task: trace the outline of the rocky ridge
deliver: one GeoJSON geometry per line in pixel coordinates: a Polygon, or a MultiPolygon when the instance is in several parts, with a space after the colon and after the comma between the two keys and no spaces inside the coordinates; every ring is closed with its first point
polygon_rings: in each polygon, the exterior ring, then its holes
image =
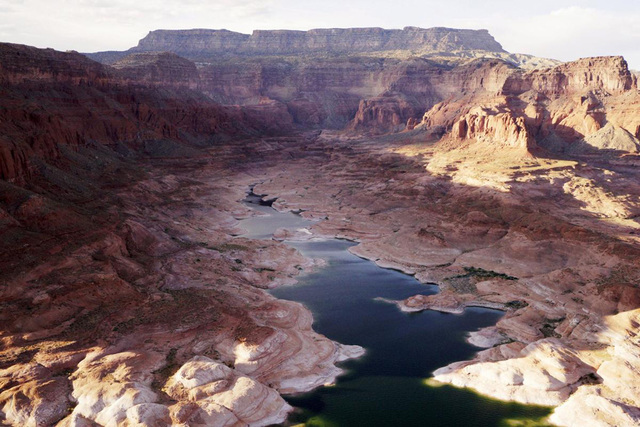
{"type": "Polygon", "coordinates": [[[61,150],[68,146],[72,150],[91,145],[103,145],[119,151],[164,157],[200,156],[194,147],[210,145],[215,138],[264,133],[280,133],[290,131],[292,119],[278,104],[266,103],[246,108],[221,106],[199,92],[189,89],[189,77],[184,74],[190,63],[172,55],[144,56],[144,62],[127,62],[127,73],[121,73],[90,60],[78,53],[64,53],[10,44],[0,44],[0,79],[3,83],[0,90],[3,101],[0,122],[0,178],[6,180],[19,180],[30,177],[38,166],[36,159],[55,160],[61,156],[61,150]],[[166,67],[167,62],[176,65],[176,58],[179,66],[166,67]]]}

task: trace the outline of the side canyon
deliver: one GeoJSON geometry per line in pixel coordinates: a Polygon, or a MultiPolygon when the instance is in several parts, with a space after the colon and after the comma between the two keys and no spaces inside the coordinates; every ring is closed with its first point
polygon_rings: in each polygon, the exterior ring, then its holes
{"type": "Polygon", "coordinates": [[[554,407],[548,422],[558,425],[634,426],[640,423],[640,272],[640,175],[640,97],[636,77],[622,57],[586,58],[567,63],[505,52],[487,31],[407,28],[402,30],[358,29],[295,31],[255,31],[251,36],[222,30],[154,30],[130,51],[86,54],[0,43],[0,422],[9,425],[175,425],[258,426],[283,423],[293,408],[281,397],[333,383],[342,372],[336,363],[361,356],[365,348],[333,341],[313,331],[311,312],[301,304],[274,298],[265,290],[295,284],[300,275],[322,267],[321,260],[308,259],[282,241],[334,237],[359,243],[349,250],[359,256],[439,286],[440,292],[391,302],[404,312],[431,310],[460,314],[467,307],[487,307],[506,312],[497,324],[472,333],[468,340],[481,349],[473,358],[436,369],[432,381],[468,387],[493,398],[554,407]],[[304,231],[280,229],[271,240],[243,238],[239,221],[256,214],[241,203],[249,186],[280,211],[293,211],[316,221],[304,231]]]}

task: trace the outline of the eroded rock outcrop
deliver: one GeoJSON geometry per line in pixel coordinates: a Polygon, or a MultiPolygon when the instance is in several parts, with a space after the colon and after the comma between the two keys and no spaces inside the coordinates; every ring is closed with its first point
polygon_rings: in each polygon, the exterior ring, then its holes
{"type": "Polygon", "coordinates": [[[196,356],[181,367],[169,380],[164,388],[170,397],[180,402],[195,402],[190,404],[181,403],[171,409],[176,423],[230,426],[240,424],[246,424],[254,426],[263,426],[283,422],[292,409],[276,391],[244,375],[239,375],[227,366],[203,356],[196,356]],[[189,411],[189,406],[196,411],[189,411]]]}
{"type": "Polygon", "coordinates": [[[458,140],[474,140],[479,143],[498,149],[502,148],[519,150],[524,154],[535,148],[535,142],[533,138],[527,130],[523,117],[515,117],[509,112],[489,112],[479,109],[477,110],[472,110],[453,125],[451,132],[451,138],[458,140]]]}
{"type": "MultiPolygon", "coordinates": [[[[587,58],[546,69],[535,70],[528,72],[514,68],[509,69],[494,62],[485,62],[487,68],[494,70],[493,86],[489,87],[476,84],[473,93],[462,92],[436,105],[424,115],[421,126],[427,129],[439,128],[450,132],[450,137],[455,140],[483,140],[485,148],[520,145],[528,146],[533,149],[538,146],[553,152],[580,154],[596,150],[627,152],[637,152],[639,122],[637,114],[630,113],[629,107],[637,101],[637,80],[630,72],[624,59],[620,57],[587,58]]],[[[444,144],[443,148],[455,148],[457,144],[444,144]]]]}
{"type": "MultiPolygon", "coordinates": [[[[255,31],[251,36],[223,30],[154,30],[135,47],[123,52],[104,52],[87,55],[104,63],[127,69],[148,79],[159,79],[158,67],[135,65],[154,57],[162,58],[169,70],[181,68],[176,58],[167,64],[167,51],[198,63],[198,89],[217,102],[225,104],[255,105],[266,99],[284,104],[298,125],[342,129],[348,124],[351,129],[361,133],[366,129],[378,133],[401,130],[408,119],[415,119],[436,103],[461,92],[472,91],[479,87],[497,89],[508,76],[498,67],[484,67],[483,61],[495,61],[505,67],[554,65],[558,63],[505,52],[486,30],[460,30],[445,28],[424,29],[409,27],[402,30],[387,30],[378,28],[324,29],[304,31],[255,31]]],[[[177,81],[187,80],[192,86],[191,69],[186,76],[180,77],[177,81]]]]}

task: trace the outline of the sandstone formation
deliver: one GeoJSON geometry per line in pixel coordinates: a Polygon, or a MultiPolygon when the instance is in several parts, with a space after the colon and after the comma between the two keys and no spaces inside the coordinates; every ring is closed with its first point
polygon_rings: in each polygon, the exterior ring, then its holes
{"type": "MultiPolygon", "coordinates": [[[[455,141],[476,141],[468,147],[472,150],[491,150],[498,145],[504,148],[521,148],[523,156],[540,153],[539,148],[556,153],[586,153],[595,151],[619,153],[636,152],[640,134],[640,118],[631,111],[637,100],[637,79],[628,69],[626,61],[620,57],[583,58],[582,60],[542,70],[525,71],[513,68],[509,69],[496,62],[486,62],[482,65],[485,76],[489,70],[497,67],[491,87],[477,87],[450,97],[427,111],[418,127],[443,129],[453,141],[441,144],[443,148],[460,149],[465,145],[455,141]]],[[[440,163],[447,163],[452,159],[444,157],[440,163]]]]}
{"type": "Polygon", "coordinates": [[[192,89],[196,87],[199,76],[195,63],[169,52],[144,52],[140,53],[134,53],[123,58],[111,66],[119,70],[126,70],[123,77],[131,79],[134,82],[141,82],[157,84],[165,87],[170,86],[183,85],[192,89]]]}
{"type": "Polygon", "coordinates": [[[2,103],[0,159],[0,179],[13,180],[31,176],[37,165],[32,162],[35,157],[54,160],[60,157],[60,150],[95,145],[103,145],[119,150],[133,150],[151,157],[158,156],[168,157],[200,156],[192,147],[212,144],[215,137],[253,134],[258,133],[281,133],[291,127],[291,116],[280,105],[265,103],[243,109],[238,107],[223,107],[197,92],[184,87],[189,77],[181,72],[190,69],[187,61],[170,55],[146,56],[142,64],[132,61],[126,62],[128,75],[123,76],[76,53],[64,53],[2,43],[0,51],[1,68],[0,73],[2,103]],[[157,86],[168,80],[174,82],[158,91],[157,86]],[[167,63],[175,65],[177,61],[178,65],[172,69],[166,67],[167,63]],[[133,85],[131,79],[140,83],[133,85]],[[65,95],[56,95],[56,90],[65,95]],[[157,73],[151,70],[165,70],[157,73]]]}
{"type": "Polygon", "coordinates": [[[396,32],[376,29],[256,32],[251,37],[223,31],[155,32],[109,67],[77,54],[0,44],[0,305],[0,422],[13,425],[266,425],[283,421],[291,408],[281,396],[332,382],[341,371],[336,362],[361,355],[364,349],[336,343],[314,332],[310,312],[300,304],[274,299],[264,289],[294,283],[299,273],[319,266],[278,240],[332,236],[359,242],[351,252],[440,286],[441,293],[394,302],[404,311],[437,310],[455,313],[472,306],[502,309],[507,314],[494,326],[472,333],[469,341],[484,348],[474,358],[437,369],[434,378],[503,399],[557,406],[550,420],[560,425],[637,425],[640,421],[637,332],[640,298],[638,282],[640,191],[637,169],[640,128],[638,82],[621,57],[588,58],[543,69],[523,70],[484,32],[408,29],[396,32]],[[252,214],[239,202],[250,184],[275,200],[274,207],[318,220],[307,233],[279,229],[273,241],[239,238],[238,220],[252,214]],[[378,52],[414,42],[435,55],[403,57],[378,52]],[[194,63],[195,56],[225,51],[244,45],[243,58],[222,55],[215,63],[194,63]],[[348,56],[324,52],[337,36],[348,56]],[[298,48],[325,53],[307,58],[290,57],[298,48]],[[441,49],[454,55],[448,59],[434,54],[441,49]]]}
{"type": "Polygon", "coordinates": [[[131,75],[170,84],[181,82],[199,90],[217,102],[229,105],[256,105],[273,102],[283,106],[291,115],[295,123],[302,127],[343,129],[347,124],[356,132],[383,133],[402,129],[408,120],[416,120],[433,105],[461,91],[494,84],[494,76],[483,76],[475,70],[476,64],[459,72],[456,66],[481,58],[499,58],[501,63],[535,68],[556,65],[554,61],[506,53],[486,30],[463,30],[443,28],[424,29],[409,27],[402,30],[387,30],[379,28],[321,29],[305,31],[255,31],[251,36],[223,30],[154,30],[135,47],[123,52],[104,52],[86,55],[91,58],[116,67],[131,75]],[[191,67],[174,57],[169,65],[168,51],[194,62],[191,67]],[[146,65],[153,58],[164,58],[162,67],[146,65]],[[199,72],[194,82],[193,70],[196,65],[199,72]],[[162,79],[162,73],[170,75],[171,79],[162,79]]]}

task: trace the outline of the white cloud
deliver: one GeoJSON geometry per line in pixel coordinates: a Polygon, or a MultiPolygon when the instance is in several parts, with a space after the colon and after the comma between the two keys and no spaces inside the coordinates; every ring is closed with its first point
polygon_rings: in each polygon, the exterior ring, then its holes
{"type": "Polygon", "coordinates": [[[612,55],[624,55],[633,67],[640,68],[640,11],[610,11],[599,9],[574,6],[555,10],[547,14],[521,17],[502,22],[497,22],[493,33],[503,44],[507,50],[551,57],[563,60],[571,60],[587,56],[612,55]]]}

